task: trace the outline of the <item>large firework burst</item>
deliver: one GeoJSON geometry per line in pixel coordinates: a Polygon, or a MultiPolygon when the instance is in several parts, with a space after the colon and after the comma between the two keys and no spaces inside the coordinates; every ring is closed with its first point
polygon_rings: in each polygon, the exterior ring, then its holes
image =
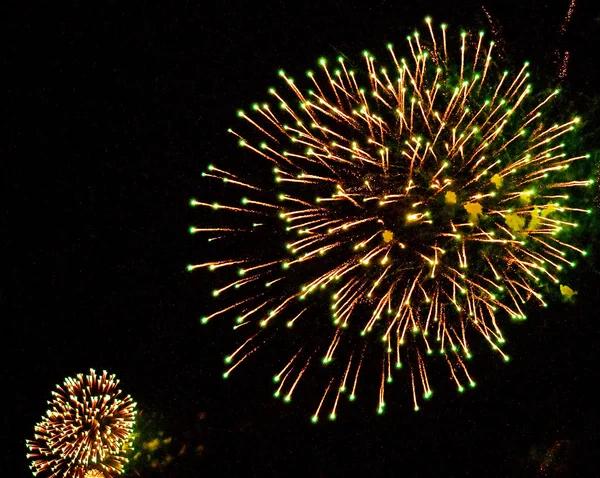
{"type": "Polygon", "coordinates": [[[250,131],[247,135],[232,131],[241,146],[259,156],[242,173],[211,165],[203,176],[223,181],[223,195],[229,204],[192,200],[192,206],[205,206],[219,213],[213,223],[191,228],[192,233],[207,233],[216,250],[216,259],[188,267],[216,270],[227,280],[212,295],[231,297],[220,309],[202,319],[202,323],[230,313],[236,317],[235,328],[248,334],[239,347],[227,357],[227,375],[269,338],[288,336],[289,356],[282,358],[276,394],[288,400],[309,369],[323,368],[327,371],[314,421],[330,393],[330,419],[335,417],[340,395],[355,399],[359,378],[374,375],[365,359],[375,358],[379,391],[378,412],[384,411],[386,388],[397,368],[407,367],[414,409],[419,409],[419,398],[432,396],[425,356],[436,353],[449,368],[449,375],[460,391],[475,384],[464,363],[471,357],[470,337],[481,336],[504,360],[502,321],[525,319],[525,304],[530,301],[546,306],[543,293],[554,289],[571,296],[575,291],[560,282],[561,269],[572,267],[585,250],[571,243],[570,237],[579,217],[591,212],[574,199],[591,181],[584,176],[586,155],[568,153],[563,140],[580,123],[577,117],[560,124],[543,116],[559,91],[532,96],[527,62],[515,73],[500,70],[493,59],[494,43],[484,44],[483,34],[461,33],[458,46],[447,45],[445,24],[437,34],[427,18],[427,34],[408,36],[408,59],[400,58],[388,44],[392,69],[378,68],[372,55],[364,52],[365,71],[352,72],[341,57],[335,70],[320,60],[321,74],[307,72],[312,89],[303,90],[283,71],[279,72],[292,99],[272,88],[269,92],[279,104],[277,110],[266,104],[253,106],[253,113],[238,112],[250,131]],[[235,191],[248,194],[238,206],[229,199],[235,191]]]}
{"type": "Polygon", "coordinates": [[[135,404],[129,395],[124,396],[118,388],[119,382],[114,375],[108,375],[106,371],[99,375],[91,369],[89,375],[78,374],[76,378],[69,377],[52,392],[53,397],[46,415],[35,427],[35,439],[26,441],[29,452],[27,456],[32,460],[31,468],[34,473],[53,478],[79,478],[120,474],[127,460],[125,456],[126,450],[131,446],[130,437],[135,420],[135,404]]]}

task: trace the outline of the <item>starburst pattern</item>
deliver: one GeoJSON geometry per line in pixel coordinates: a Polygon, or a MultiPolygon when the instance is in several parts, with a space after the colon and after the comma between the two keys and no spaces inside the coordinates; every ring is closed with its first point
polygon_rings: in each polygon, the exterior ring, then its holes
{"type": "MultiPolygon", "coordinates": [[[[550,107],[559,91],[533,95],[526,62],[516,73],[501,70],[494,60],[494,42],[484,43],[484,34],[462,32],[457,46],[449,43],[445,24],[437,33],[427,18],[427,35],[409,35],[406,59],[398,57],[392,45],[388,45],[392,68],[380,68],[371,54],[364,52],[364,71],[351,71],[342,57],[334,70],[322,58],[319,73],[308,72],[309,89],[301,89],[287,73],[280,71],[288,93],[270,90],[279,107],[254,104],[252,114],[240,111],[239,116],[250,129],[246,134],[231,130],[243,148],[258,156],[242,173],[211,164],[202,176],[223,181],[223,196],[229,204],[195,199],[190,204],[214,209],[214,223],[191,228],[191,232],[207,234],[219,258],[187,267],[217,271],[226,281],[212,292],[224,306],[202,319],[203,324],[227,314],[236,316],[235,328],[247,336],[226,359],[229,374],[272,337],[289,341],[273,350],[291,350],[275,376],[276,394],[288,401],[309,369],[326,376],[314,422],[329,396],[331,405],[330,418],[335,418],[340,396],[355,398],[359,381],[374,376],[365,359],[377,363],[378,411],[384,411],[386,390],[397,369],[403,368],[412,387],[413,408],[432,394],[426,363],[437,360],[445,363],[459,391],[476,384],[467,369],[473,337],[481,337],[504,361],[502,321],[525,319],[528,301],[546,307],[545,293],[559,290],[561,270],[572,267],[586,251],[571,241],[579,220],[591,212],[581,199],[592,182],[586,175],[588,154],[571,153],[565,142],[580,121],[576,116],[558,124],[550,107]],[[236,191],[248,194],[238,206],[229,200],[236,191]],[[273,172],[274,181],[266,182],[266,166],[273,172]]],[[[219,194],[215,184],[208,190],[219,194]]]]}
{"type": "Polygon", "coordinates": [[[105,370],[100,376],[93,370],[87,375],[79,374],[76,378],[68,377],[53,393],[46,416],[35,427],[35,439],[27,440],[28,458],[32,460],[31,468],[34,473],[51,478],[79,478],[104,476],[104,473],[121,474],[127,461],[125,454],[127,448],[131,446],[130,438],[136,415],[135,404],[129,395],[124,396],[118,388],[119,382],[114,375],[109,375],[105,370]]]}

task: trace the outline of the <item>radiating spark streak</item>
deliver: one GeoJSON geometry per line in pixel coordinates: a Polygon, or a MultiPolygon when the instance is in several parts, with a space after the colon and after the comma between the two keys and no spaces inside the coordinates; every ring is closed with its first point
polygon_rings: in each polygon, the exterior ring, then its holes
{"type": "Polygon", "coordinates": [[[231,206],[222,205],[217,203],[212,203],[212,204],[200,202],[195,200],[192,205],[195,206],[200,206],[209,207],[215,210],[226,210],[238,212],[250,213],[257,214],[261,214],[261,212],[253,210],[242,208],[231,206]]]}
{"type": "Polygon", "coordinates": [[[328,392],[332,384],[334,379],[332,378],[329,383],[319,403],[319,405],[316,410],[312,417],[312,421],[315,422],[318,420],[318,416],[328,392]]]}
{"type": "Polygon", "coordinates": [[[290,400],[292,396],[293,392],[298,384],[302,376],[306,371],[308,367],[310,362],[310,358],[309,358],[306,363],[300,371],[296,379],[293,383],[287,395],[286,396],[286,400],[290,400]]]}
{"type": "Polygon", "coordinates": [[[255,333],[254,335],[249,338],[227,357],[227,362],[231,362],[242,349],[255,338],[258,334],[259,333],[255,333]]]}
{"type": "Polygon", "coordinates": [[[246,353],[233,365],[224,373],[224,376],[227,377],[231,374],[231,372],[235,369],[244,361],[258,349],[258,347],[255,347],[246,353]]]}
{"type": "Polygon", "coordinates": [[[251,298],[247,298],[234,304],[219,311],[215,312],[212,314],[208,316],[203,318],[202,321],[205,323],[209,321],[211,319],[217,316],[227,312],[242,304],[247,302],[251,300],[251,298]]]}
{"type": "Polygon", "coordinates": [[[216,296],[220,295],[223,292],[233,287],[238,288],[242,285],[252,282],[256,280],[261,276],[257,275],[256,276],[249,278],[244,278],[233,282],[225,286],[218,289],[214,289],[213,291],[213,295],[216,296]]]}
{"type": "MultiPolygon", "coordinates": [[[[239,272],[240,275],[244,275],[250,272],[265,268],[283,262],[280,260],[275,260],[277,261],[272,261],[267,263],[254,266],[246,268],[240,269],[239,272]]],[[[242,262],[242,263],[247,261],[239,261],[242,262]]]]}

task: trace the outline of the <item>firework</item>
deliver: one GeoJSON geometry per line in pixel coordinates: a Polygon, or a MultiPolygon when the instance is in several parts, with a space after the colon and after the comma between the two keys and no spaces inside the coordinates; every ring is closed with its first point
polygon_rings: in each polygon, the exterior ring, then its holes
{"type": "Polygon", "coordinates": [[[279,106],[254,105],[252,113],[238,112],[249,133],[231,132],[256,161],[240,173],[212,164],[202,176],[216,181],[208,189],[215,194],[221,187],[226,203],[192,200],[190,205],[212,208],[214,216],[190,232],[207,234],[217,258],[187,267],[191,270],[202,268],[218,273],[225,281],[212,292],[220,304],[217,311],[201,319],[203,323],[229,315],[236,318],[234,328],[246,334],[239,347],[226,357],[226,377],[266,342],[271,350],[286,350],[275,378],[277,395],[289,401],[301,383],[320,390],[314,422],[326,406],[331,419],[335,418],[341,396],[354,400],[363,381],[377,383],[378,413],[382,413],[392,376],[403,374],[411,385],[411,406],[418,410],[421,399],[432,395],[427,364],[438,361],[447,364],[449,378],[460,392],[476,385],[467,368],[473,338],[480,338],[505,361],[503,322],[524,319],[529,301],[546,307],[545,293],[564,291],[571,298],[576,292],[559,281],[561,270],[571,268],[586,251],[572,242],[573,231],[590,211],[584,206],[585,188],[593,183],[585,174],[588,155],[569,153],[564,142],[579,123],[578,117],[559,123],[545,116],[559,91],[532,95],[527,62],[514,73],[500,70],[494,59],[494,42],[484,42],[484,34],[461,33],[457,44],[449,41],[445,24],[438,31],[427,18],[425,35],[409,35],[406,60],[388,44],[391,68],[380,68],[371,54],[364,52],[364,70],[354,72],[341,57],[334,69],[322,58],[319,74],[308,72],[309,89],[301,89],[284,71],[279,72],[288,92],[269,91],[279,106]],[[277,338],[287,341],[285,346],[272,348],[270,340],[277,338]],[[230,201],[238,193],[241,204],[230,201]]]}
{"type": "Polygon", "coordinates": [[[31,467],[33,473],[52,478],[81,478],[120,474],[127,460],[125,453],[131,445],[130,438],[136,415],[135,404],[129,395],[124,396],[118,388],[119,382],[114,375],[108,375],[106,371],[99,375],[91,369],[89,375],[78,374],[76,378],[69,377],[54,391],[47,414],[35,427],[35,439],[26,441],[29,452],[27,457],[32,460],[31,467]]]}

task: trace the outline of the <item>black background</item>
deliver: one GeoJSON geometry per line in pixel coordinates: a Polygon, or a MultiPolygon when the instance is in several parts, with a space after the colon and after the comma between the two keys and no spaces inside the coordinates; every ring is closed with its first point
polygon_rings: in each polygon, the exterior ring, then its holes
{"type": "MultiPolygon", "coordinates": [[[[322,56],[336,57],[339,53],[358,59],[365,48],[382,50],[389,41],[401,48],[405,37],[429,15],[452,26],[491,30],[480,2],[384,1],[367,2],[166,2],[38,3],[17,8],[5,16],[4,67],[5,88],[3,166],[7,193],[2,206],[6,287],[1,290],[4,361],[4,476],[29,476],[25,442],[45,410],[52,388],[66,377],[94,368],[118,374],[124,390],[135,398],[153,434],[162,430],[189,450],[161,472],[139,465],[139,476],[368,476],[599,476],[598,357],[598,251],[571,276],[578,294],[576,304],[554,303],[546,310],[531,310],[528,322],[507,329],[512,360],[508,365],[483,356],[478,367],[478,387],[463,396],[443,389],[416,414],[406,405],[376,416],[372,404],[361,404],[332,423],[309,424],[310,411],[273,400],[268,359],[258,359],[224,382],[222,358],[236,338],[229,327],[199,327],[198,318],[208,310],[209,275],[185,273],[185,265],[194,262],[203,243],[186,231],[198,218],[187,202],[203,187],[200,175],[209,162],[230,161],[241,153],[226,130],[236,122],[235,110],[266,98],[266,88],[278,82],[279,67],[299,76],[322,56]]],[[[569,72],[562,86],[586,124],[582,136],[588,151],[598,154],[598,109],[586,114],[587,107],[598,103],[599,83],[600,8],[592,1],[575,3],[574,15],[564,34],[559,32],[569,1],[485,1],[485,8],[501,28],[497,37],[508,61],[530,60],[549,85],[558,84],[554,50],[570,50],[569,72]]],[[[597,230],[589,231],[590,243],[595,242],[597,230]]]]}

